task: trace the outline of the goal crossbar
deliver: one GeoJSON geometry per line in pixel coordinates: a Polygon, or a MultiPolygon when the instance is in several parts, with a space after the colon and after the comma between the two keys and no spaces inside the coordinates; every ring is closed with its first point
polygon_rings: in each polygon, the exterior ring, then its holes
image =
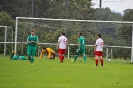
{"type": "Polygon", "coordinates": [[[131,21],[108,21],[94,20],[82,20],[68,19],[59,19],[45,18],[39,18],[25,17],[16,17],[16,19],[21,19],[34,20],[47,20],[51,21],[49,20],[54,21],[66,21],[79,22],[93,22],[100,23],[98,22],[103,23],[124,23],[133,24],[133,22],[131,21]]]}

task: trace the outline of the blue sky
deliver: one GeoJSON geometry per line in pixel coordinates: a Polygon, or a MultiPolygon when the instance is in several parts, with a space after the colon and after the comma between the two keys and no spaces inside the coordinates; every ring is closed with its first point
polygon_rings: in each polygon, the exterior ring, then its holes
{"type": "MultiPolygon", "coordinates": [[[[123,12],[123,10],[128,9],[133,9],[133,0],[102,0],[102,8],[108,7],[112,10],[118,12],[123,12]]],[[[99,8],[99,1],[101,0],[92,0],[92,3],[96,4],[92,7],[95,8],[99,8]]]]}

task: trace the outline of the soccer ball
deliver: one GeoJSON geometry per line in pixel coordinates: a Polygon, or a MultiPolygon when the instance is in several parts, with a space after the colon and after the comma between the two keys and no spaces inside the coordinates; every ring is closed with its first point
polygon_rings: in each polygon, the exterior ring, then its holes
{"type": "Polygon", "coordinates": [[[111,61],[111,59],[108,59],[108,61],[111,61]]]}
{"type": "Polygon", "coordinates": [[[74,61],[72,58],[71,61],[74,61]]]}

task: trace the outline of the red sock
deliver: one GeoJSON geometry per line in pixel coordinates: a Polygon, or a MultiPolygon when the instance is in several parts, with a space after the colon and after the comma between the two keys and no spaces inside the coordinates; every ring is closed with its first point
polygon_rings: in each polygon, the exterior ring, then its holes
{"type": "Polygon", "coordinates": [[[100,59],[101,61],[101,66],[103,66],[104,61],[102,60],[104,59],[100,59]]]}
{"type": "Polygon", "coordinates": [[[63,56],[59,55],[58,54],[60,61],[62,61],[62,57],[63,56]]]}
{"type": "Polygon", "coordinates": [[[62,60],[62,54],[60,58],[61,58],[61,62],[62,60]]]}
{"type": "Polygon", "coordinates": [[[98,59],[95,60],[96,66],[98,66],[98,59]]]}
{"type": "Polygon", "coordinates": [[[62,60],[64,61],[64,56],[62,56],[62,60]]]}
{"type": "Polygon", "coordinates": [[[60,58],[60,62],[63,63],[63,56],[61,54],[60,58]]]}

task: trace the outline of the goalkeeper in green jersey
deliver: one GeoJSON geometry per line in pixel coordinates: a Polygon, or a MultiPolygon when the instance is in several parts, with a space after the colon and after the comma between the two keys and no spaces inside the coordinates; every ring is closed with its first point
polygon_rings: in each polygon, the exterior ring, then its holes
{"type": "Polygon", "coordinates": [[[17,54],[12,50],[12,55],[10,56],[10,60],[30,60],[25,57],[26,56],[20,55],[20,56],[17,54]]]}
{"type": "Polygon", "coordinates": [[[28,43],[27,54],[30,61],[30,64],[33,65],[34,59],[34,57],[36,53],[36,46],[38,42],[38,38],[35,34],[35,30],[32,30],[31,33],[32,34],[28,36],[27,41],[28,43]]]}
{"type": "Polygon", "coordinates": [[[77,48],[76,53],[74,58],[74,62],[76,62],[77,57],[78,59],[79,54],[83,54],[84,60],[84,64],[86,61],[85,49],[85,45],[86,41],[84,37],[83,38],[82,33],[80,33],[78,34],[79,38],[78,39],[79,45],[78,50],[77,48]]]}

